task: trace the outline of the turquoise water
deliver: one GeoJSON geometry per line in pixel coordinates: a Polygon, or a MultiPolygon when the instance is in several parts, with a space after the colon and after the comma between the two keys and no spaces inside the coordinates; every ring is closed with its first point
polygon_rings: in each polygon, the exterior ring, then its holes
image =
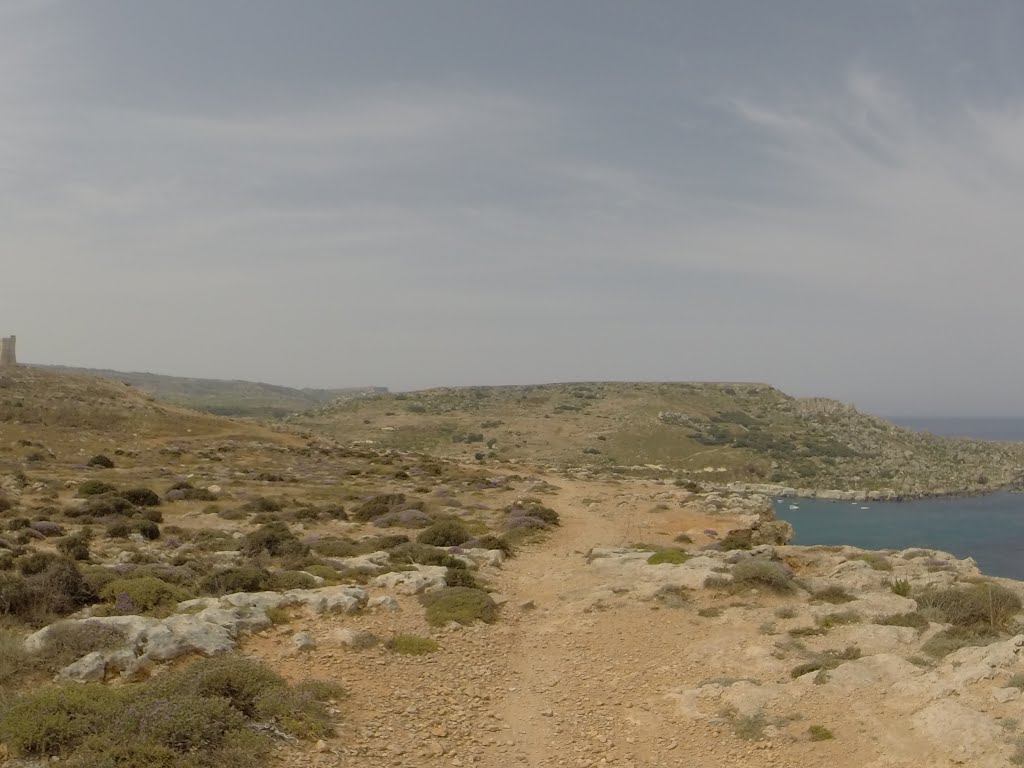
{"type": "Polygon", "coordinates": [[[931,499],[902,502],[834,502],[798,499],[776,499],[775,506],[777,516],[791,523],[795,530],[794,544],[850,545],[867,549],[901,549],[911,547],[933,548],[949,552],[961,557],[974,557],[984,574],[1024,580],[1024,493],[1001,492],[987,496],[931,499]],[[800,509],[789,509],[794,504],[800,509]]]}

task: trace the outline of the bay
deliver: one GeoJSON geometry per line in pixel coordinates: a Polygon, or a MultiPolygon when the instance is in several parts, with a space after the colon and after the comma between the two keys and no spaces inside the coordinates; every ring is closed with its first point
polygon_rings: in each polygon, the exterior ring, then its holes
{"type": "Polygon", "coordinates": [[[838,502],[786,498],[774,500],[777,517],[791,523],[795,530],[794,545],[848,545],[868,549],[903,549],[913,547],[938,549],[962,557],[973,557],[986,575],[1024,580],[1024,493],[999,492],[985,496],[933,498],[899,502],[838,502]]]}

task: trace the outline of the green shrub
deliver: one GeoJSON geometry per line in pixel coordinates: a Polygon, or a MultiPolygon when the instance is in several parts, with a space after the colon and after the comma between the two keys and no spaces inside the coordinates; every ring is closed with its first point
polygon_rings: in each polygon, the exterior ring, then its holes
{"type": "Polygon", "coordinates": [[[722,551],[747,550],[751,549],[752,545],[752,532],[748,529],[739,529],[730,531],[722,538],[719,544],[722,551]]]}
{"type": "Polygon", "coordinates": [[[303,569],[313,576],[321,578],[328,582],[337,581],[340,579],[340,575],[336,569],[328,565],[322,564],[312,564],[303,569]]]}
{"type": "Polygon", "coordinates": [[[92,466],[104,468],[114,468],[115,464],[110,458],[102,454],[98,454],[89,459],[87,463],[88,466],[92,466]]]}
{"type": "Polygon", "coordinates": [[[937,633],[924,644],[921,650],[925,653],[935,658],[941,658],[956,650],[966,647],[973,647],[989,645],[1000,638],[1000,633],[993,628],[983,624],[968,627],[955,626],[937,633]]]}
{"type": "Polygon", "coordinates": [[[733,583],[739,586],[765,588],[780,593],[791,592],[794,588],[793,577],[781,564],[767,560],[752,558],[737,563],[732,569],[733,583]]]}
{"type": "Polygon", "coordinates": [[[916,597],[919,611],[927,617],[942,623],[948,623],[958,627],[986,626],[992,629],[1003,630],[1009,628],[1015,615],[1021,610],[1021,602],[1017,594],[1002,586],[985,582],[969,586],[926,590],[916,597]]]}
{"type": "Polygon", "coordinates": [[[331,733],[330,717],[324,702],[340,695],[336,687],[312,682],[289,688],[284,680],[257,662],[234,656],[224,656],[196,662],[137,685],[114,688],[98,684],[49,686],[34,690],[17,699],[0,717],[0,736],[17,755],[36,757],[62,756],[71,768],[212,768],[228,765],[249,768],[265,764],[273,742],[267,737],[256,734],[257,728],[300,738],[320,738],[331,733]]]}
{"type": "Polygon", "coordinates": [[[893,567],[888,557],[875,553],[864,553],[853,556],[853,559],[860,560],[866,562],[872,569],[882,571],[891,571],[893,567]]]}
{"type": "Polygon", "coordinates": [[[473,535],[457,520],[446,520],[437,522],[424,529],[417,537],[418,543],[441,547],[457,546],[471,539],[473,535]]]}
{"type": "Polygon", "coordinates": [[[103,481],[97,480],[88,480],[78,485],[77,494],[80,497],[87,497],[94,496],[117,491],[116,487],[103,481]]]}
{"type": "Polygon", "coordinates": [[[123,696],[120,691],[97,683],[59,686],[43,686],[14,701],[0,719],[0,738],[17,755],[63,755],[73,750],[89,737],[103,733],[114,723],[123,705],[123,696]]]}
{"type": "Polygon", "coordinates": [[[277,591],[285,591],[293,589],[309,589],[317,586],[315,578],[311,574],[300,571],[278,571],[270,574],[270,580],[267,586],[270,590],[277,591]]]}
{"type": "Polygon", "coordinates": [[[385,643],[386,647],[395,652],[406,655],[425,655],[437,651],[439,647],[437,642],[430,638],[420,636],[411,634],[400,634],[395,636],[385,643]]]}
{"type": "Polygon", "coordinates": [[[465,625],[470,625],[477,620],[492,624],[497,618],[497,607],[490,595],[482,590],[463,587],[450,587],[424,596],[423,602],[426,606],[426,620],[432,626],[442,626],[452,621],[465,625]]]}
{"type": "Polygon", "coordinates": [[[119,495],[123,498],[136,506],[147,507],[151,507],[158,506],[161,502],[160,497],[150,488],[132,488],[120,491],[119,495]]]}
{"type": "Polygon", "coordinates": [[[128,538],[132,530],[131,526],[126,519],[118,519],[107,524],[105,531],[107,537],[124,539],[128,538]]]}
{"type": "Polygon", "coordinates": [[[33,625],[50,623],[54,616],[66,616],[95,601],[95,595],[86,582],[76,563],[68,559],[51,555],[41,555],[33,560],[33,572],[27,575],[0,570],[0,615],[12,616],[33,625]]]}
{"type": "Polygon", "coordinates": [[[280,512],[284,506],[280,500],[259,496],[252,499],[244,504],[242,508],[250,512],[265,513],[280,512]]]}
{"type": "Polygon", "coordinates": [[[389,555],[393,564],[398,565],[408,564],[431,565],[442,565],[448,567],[458,567],[463,564],[445,550],[435,546],[414,542],[406,542],[389,549],[389,555]]]}
{"type": "Polygon", "coordinates": [[[64,556],[77,561],[84,561],[89,559],[90,555],[89,537],[81,533],[76,534],[59,539],[56,544],[58,551],[64,556]]]}
{"type": "Polygon", "coordinates": [[[114,649],[123,643],[125,636],[121,629],[103,624],[91,622],[66,621],[53,624],[46,634],[46,646],[32,659],[33,663],[49,672],[54,673],[89,653],[114,649]]]}
{"type": "Polygon", "coordinates": [[[28,655],[24,647],[24,639],[21,633],[8,629],[0,629],[0,691],[11,685],[26,672],[30,665],[28,655]]]}
{"type": "Polygon", "coordinates": [[[241,565],[210,573],[202,579],[199,586],[200,591],[205,594],[217,596],[242,592],[253,592],[266,591],[271,583],[271,575],[264,569],[249,565],[241,565]]]}
{"type": "Polygon", "coordinates": [[[894,594],[904,597],[909,597],[913,588],[909,580],[901,579],[895,579],[893,580],[888,580],[886,584],[894,594]]]}
{"type": "Polygon", "coordinates": [[[811,725],[808,729],[808,734],[811,741],[822,741],[834,739],[833,733],[826,727],[822,725],[811,725]]]}
{"type": "Polygon", "coordinates": [[[505,556],[509,558],[514,556],[515,552],[513,545],[504,537],[491,534],[477,537],[473,539],[474,547],[490,550],[501,550],[505,556]]]}
{"type": "Polygon", "coordinates": [[[423,508],[422,502],[408,504],[404,493],[396,493],[394,494],[383,494],[372,497],[352,510],[349,516],[351,520],[359,522],[367,522],[386,513],[408,508],[423,508]]]}
{"type": "Polygon", "coordinates": [[[749,715],[738,715],[733,718],[733,728],[735,735],[739,738],[747,740],[758,740],[764,737],[764,730],[768,724],[764,714],[759,712],[749,715]]]}
{"type": "Polygon", "coordinates": [[[241,552],[250,557],[265,552],[271,556],[302,555],[308,554],[309,548],[297,539],[285,523],[279,522],[273,522],[262,526],[246,535],[242,540],[241,552]]]}
{"type": "Polygon", "coordinates": [[[445,584],[449,587],[465,587],[479,590],[481,586],[472,572],[465,568],[453,568],[449,567],[445,577],[445,584]]]}
{"type": "Polygon", "coordinates": [[[155,522],[148,520],[141,520],[136,524],[136,529],[143,538],[151,541],[159,538],[161,534],[159,525],[155,522]]]}
{"type": "Polygon", "coordinates": [[[860,615],[853,610],[833,613],[818,617],[815,622],[820,628],[829,629],[835,626],[857,623],[861,621],[860,615]]]}
{"type": "Polygon", "coordinates": [[[510,505],[505,508],[505,512],[510,515],[530,517],[538,519],[550,525],[556,526],[560,524],[560,516],[556,511],[535,501],[529,500],[521,500],[510,505]]]}
{"type": "Polygon", "coordinates": [[[674,564],[676,565],[684,563],[692,557],[687,553],[678,549],[665,549],[653,554],[647,559],[647,563],[651,565],[668,564],[674,564]]]}
{"type": "Polygon", "coordinates": [[[813,599],[817,601],[826,602],[832,604],[840,604],[852,601],[856,599],[842,588],[837,586],[830,586],[814,593],[813,599]]]}
{"type": "Polygon", "coordinates": [[[112,613],[117,615],[150,613],[156,611],[169,611],[182,601],[193,596],[179,587],[152,576],[118,578],[108,583],[101,592],[101,596],[107,603],[112,613]]]}

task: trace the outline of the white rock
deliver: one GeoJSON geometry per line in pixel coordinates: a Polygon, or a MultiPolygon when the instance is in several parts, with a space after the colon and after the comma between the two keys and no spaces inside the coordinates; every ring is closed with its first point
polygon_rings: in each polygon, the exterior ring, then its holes
{"type": "Polygon", "coordinates": [[[57,676],[58,680],[67,680],[77,682],[100,682],[104,680],[107,663],[103,654],[99,652],[92,652],[60,670],[57,676]]]}
{"type": "Polygon", "coordinates": [[[1005,687],[992,690],[992,698],[999,703],[1005,703],[1017,700],[1021,698],[1022,693],[1020,689],[1015,687],[1005,687]]]}
{"type": "Polygon", "coordinates": [[[306,631],[302,631],[295,634],[292,638],[292,643],[296,651],[303,652],[313,651],[317,646],[316,641],[312,634],[306,631]]]}
{"type": "Polygon", "coordinates": [[[1000,742],[1006,736],[1003,730],[991,717],[971,709],[952,699],[943,699],[927,706],[911,718],[912,726],[933,745],[941,749],[958,762],[965,762],[977,757],[1000,742]]]}
{"type": "Polygon", "coordinates": [[[370,599],[367,604],[367,609],[374,609],[378,608],[387,611],[400,611],[400,605],[397,599],[391,596],[386,595],[370,599]]]}
{"type": "Polygon", "coordinates": [[[349,628],[335,629],[329,634],[328,639],[330,643],[358,650],[369,648],[378,644],[379,640],[375,635],[369,632],[357,630],[349,628]]]}

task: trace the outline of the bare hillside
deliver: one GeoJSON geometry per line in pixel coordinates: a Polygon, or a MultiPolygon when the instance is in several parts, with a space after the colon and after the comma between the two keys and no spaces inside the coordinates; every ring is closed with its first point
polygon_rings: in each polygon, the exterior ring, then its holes
{"type": "Polygon", "coordinates": [[[895,495],[950,491],[976,491],[1012,483],[1020,476],[1024,446],[945,438],[913,432],[829,399],[796,399],[764,384],[660,383],[581,383],[532,386],[480,387],[388,394],[341,402],[300,418],[300,422],[346,439],[386,447],[420,450],[448,457],[535,460],[561,467],[583,467],[605,472],[671,475],[720,485],[730,482],[773,483],[796,487],[871,491],[883,488],[895,495]]]}

